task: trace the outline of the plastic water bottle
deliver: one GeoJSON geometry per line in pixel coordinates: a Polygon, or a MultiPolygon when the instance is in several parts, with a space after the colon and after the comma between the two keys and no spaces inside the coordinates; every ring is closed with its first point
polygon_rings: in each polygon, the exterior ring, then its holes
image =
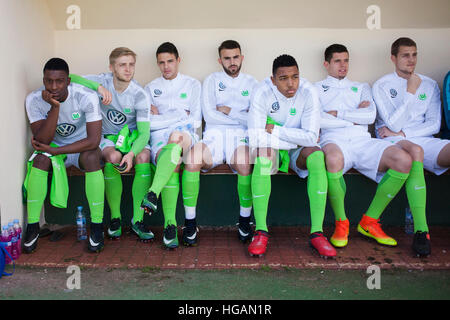
{"type": "Polygon", "coordinates": [[[21,253],[21,247],[22,231],[21,226],[18,219],[14,219],[13,221],[14,227],[15,230],[17,235],[18,241],[18,247],[19,257],[21,253]]]}
{"type": "Polygon", "coordinates": [[[77,227],[77,238],[79,241],[88,239],[87,238],[86,221],[86,217],[83,211],[83,207],[82,206],[78,206],[77,209],[76,217],[77,227]]]}
{"type": "Polygon", "coordinates": [[[18,243],[18,236],[14,228],[14,226],[13,222],[9,222],[11,223],[8,223],[8,231],[10,235],[11,243],[11,255],[13,259],[13,260],[17,260],[19,258],[18,243]]]}
{"type": "MultiPolygon", "coordinates": [[[[6,225],[2,227],[2,233],[1,242],[5,243],[5,248],[10,255],[11,253],[11,238],[8,231],[8,225],[7,227],[6,225]]],[[[11,260],[6,254],[5,259],[5,263],[7,264],[11,263],[11,260]]]]}
{"type": "Polygon", "coordinates": [[[414,226],[413,217],[410,209],[406,207],[405,212],[405,233],[408,234],[413,234],[414,232],[414,226]]]}

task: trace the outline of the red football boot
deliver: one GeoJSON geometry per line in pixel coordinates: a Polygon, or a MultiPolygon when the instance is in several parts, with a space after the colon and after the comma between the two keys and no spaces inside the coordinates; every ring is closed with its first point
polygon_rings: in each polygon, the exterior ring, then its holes
{"type": "Polygon", "coordinates": [[[261,230],[257,230],[254,235],[251,243],[248,248],[248,251],[251,256],[255,256],[259,257],[263,255],[266,251],[268,240],[268,236],[269,236],[268,232],[266,232],[261,230]]]}
{"type": "Polygon", "coordinates": [[[323,234],[322,232],[316,232],[312,234],[311,233],[309,242],[312,247],[317,250],[320,256],[324,258],[333,257],[337,256],[336,255],[336,250],[331,245],[323,234]]]}

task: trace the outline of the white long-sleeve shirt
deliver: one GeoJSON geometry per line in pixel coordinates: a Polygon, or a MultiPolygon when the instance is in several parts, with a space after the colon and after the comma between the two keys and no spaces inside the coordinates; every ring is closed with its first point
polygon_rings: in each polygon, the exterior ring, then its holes
{"type": "Polygon", "coordinates": [[[248,74],[241,73],[234,78],[223,72],[215,72],[209,75],[203,82],[202,97],[202,110],[206,125],[206,130],[212,127],[216,128],[222,126],[234,126],[247,129],[247,122],[248,112],[250,105],[250,101],[254,88],[258,83],[256,79],[248,74]],[[228,115],[216,110],[217,106],[226,106],[232,109],[228,115]]]}
{"type": "Polygon", "coordinates": [[[150,132],[170,128],[183,127],[185,126],[194,130],[200,127],[202,122],[202,116],[200,100],[201,94],[201,83],[197,80],[184,74],[178,73],[174,79],[168,80],[161,76],[147,84],[144,88],[150,96],[151,104],[157,107],[159,114],[150,116],[151,126],[150,132]]]}
{"type": "Polygon", "coordinates": [[[250,147],[254,148],[269,147],[280,150],[288,150],[297,148],[299,146],[307,147],[318,146],[317,142],[319,134],[320,124],[320,104],[317,92],[315,87],[305,79],[300,78],[300,82],[299,87],[294,97],[290,98],[286,98],[272,83],[271,78],[267,78],[258,84],[251,101],[248,120],[249,142],[250,147]],[[282,126],[275,125],[270,135],[265,129],[268,116],[282,126]]]}
{"type": "Polygon", "coordinates": [[[428,77],[418,74],[422,81],[419,87],[414,95],[407,91],[407,80],[398,76],[396,72],[384,76],[375,82],[373,86],[373,95],[376,105],[378,113],[376,123],[376,129],[384,126],[388,127],[391,131],[398,132],[403,131],[406,138],[417,137],[429,137],[439,132],[441,124],[441,108],[440,91],[437,82],[428,77]]]}
{"type": "Polygon", "coordinates": [[[340,137],[370,136],[368,129],[368,125],[374,123],[376,116],[376,107],[372,97],[370,86],[366,83],[363,83],[351,81],[346,78],[340,80],[329,75],[326,79],[315,83],[319,95],[321,106],[321,136],[332,135],[340,137]],[[365,108],[357,108],[362,101],[367,101],[371,104],[365,108]],[[337,110],[337,116],[332,116],[326,112],[337,110]]]}

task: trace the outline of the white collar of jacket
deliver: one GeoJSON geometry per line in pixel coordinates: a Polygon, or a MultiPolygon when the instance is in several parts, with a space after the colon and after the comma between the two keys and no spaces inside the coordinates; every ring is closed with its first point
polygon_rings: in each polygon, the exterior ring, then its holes
{"type": "Polygon", "coordinates": [[[329,75],[328,75],[326,79],[325,80],[326,85],[336,88],[345,88],[351,86],[351,81],[347,79],[347,77],[344,78],[340,80],[336,78],[329,75]]]}
{"type": "Polygon", "coordinates": [[[165,79],[162,75],[161,77],[163,81],[163,82],[167,82],[169,83],[171,82],[175,84],[179,83],[183,79],[183,75],[179,72],[178,72],[176,77],[175,78],[170,80],[169,79],[165,79]]]}
{"type": "Polygon", "coordinates": [[[238,76],[233,78],[224,71],[222,71],[222,77],[228,80],[229,81],[237,81],[242,78],[242,72],[239,72],[238,76]]]}

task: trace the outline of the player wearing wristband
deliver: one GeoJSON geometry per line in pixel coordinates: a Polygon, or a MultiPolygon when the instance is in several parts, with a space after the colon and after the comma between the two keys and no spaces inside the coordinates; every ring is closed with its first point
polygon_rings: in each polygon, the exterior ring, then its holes
{"type": "Polygon", "coordinates": [[[248,249],[250,255],[260,256],[265,253],[269,236],[266,222],[269,198],[271,191],[271,175],[277,172],[279,168],[287,171],[287,166],[293,169],[302,178],[308,176],[307,185],[311,216],[310,245],[324,257],[332,257],[336,255],[335,249],[331,246],[323,235],[322,228],[325,211],[327,191],[327,180],[323,153],[317,143],[319,137],[320,121],[320,103],[315,87],[306,80],[300,77],[297,63],[293,57],[288,55],[282,55],[273,60],[272,77],[265,79],[256,89],[252,98],[248,121],[249,140],[252,156],[256,157],[252,178],[252,185],[253,203],[256,226],[256,232],[248,249]],[[279,159],[282,159],[279,167],[279,159]]]}
{"type": "Polygon", "coordinates": [[[239,43],[233,40],[226,40],[218,48],[219,57],[218,62],[223,67],[223,72],[214,72],[205,79],[202,90],[202,108],[206,126],[203,136],[203,140],[194,146],[191,150],[188,162],[183,173],[183,180],[192,182],[183,189],[183,198],[186,211],[195,215],[199,190],[200,170],[206,171],[226,162],[237,175],[237,188],[240,206],[238,237],[243,242],[250,240],[254,234],[250,225],[250,219],[252,207],[251,184],[251,168],[249,156],[247,124],[248,109],[250,105],[250,99],[257,81],[252,76],[240,72],[244,56],[242,55],[239,43]]]}
{"type": "MultiPolygon", "coordinates": [[[[102,137],[100,145],[104,162],[105,186],[106,197],[111,211],[111,223],[107,234],[112,238],[118,238],[122,235],[121,220],[121,208],[122,184],[121,173],[127,173],[134,165],[135,173],[132,188],[133,208],[132,229],[142,241],[153,239],[154,235],[143,222],[143,211],[140,207],[141,201],[151,183],[150,156],[150,147],[148,143],[150,135],[150,100],[144,89],[133,79],[135,71],[136,55],[131,49],[120,47],[113,50],[109,57],[109,68],[111,72],[97,75],[88,75],[84,77],[99,84],[97,90],[103,97],[101,108],[103,118],[102,137]]],[[[92,86],[82,78],[71,74],[72,81],[76,81],[87,86],[92,86]]]]}
{"type": "MultiPolygon", "coordinates": [[[[31,253],[36,249],[39,236],[39,222],[40,214],[47,192],[47,183],[48,173],[53,162],[49,158],[61,155],[68,155],[64,163],[66,167],[73,165],[85,171],[85,190],[91,216],[90,234],[88,244],[88,250],[95,252],[101,251],[104,246],[103,231],[104,187],[104,179],[100,164],[101,154],[98,147],[101,137],[102,119],[98,99],[95,93],[79,85],[71,83],[69,76],[69,68],[66,62],[59,58],[51,58],[44,66],[43,87],[29,94],[26,99],[26,109],[32,132],[32,146],[39,154],[34,154],[33,163],[26,184],[27,193],[26,197],[28,221],[24,239],[24,252],[31,253]],[[50,147],[51,143],[58,147],[50,147]]],[[[53,167],[53,171],[59,169],[53,167]]]]}
{"type": "Polygon", "coordinates": [[[414,73],[417,61],[417,44],[410,38],[398,38],[391,46],[391,59],[395,67],[394,73],[386,75],[374,83],[373,94],[377,108],[376,133],[377,137],[390,142],[408,152],[412,159],[412,164],[410,176],[405,185],[409,203],[414,221],[414,231],[413,250],[419,255],[429,255],[431,250],[429,231],[426,221],[425,211],[426,207],[426,189],[423,168],[438,175],[444,173],[450,166],[450,140],[432,137],[440,131],[441,123],[441,108],[440,91],[436,82],[428,77],[414,73]]]}
{"type": "MultiPolygon", "coordinates": [[[[164,218],[164,229],[163,242],[165,247],[170,249],[178,247],[178,239],[176,215],[176,208],[180,185],[179,173],[183,157],[198,140],[198,136],[195,131],[200,127],[202,118],[200,102],[201,86],[198,80],[178,72],[181,59],[175,46],[171,43],[165,42],[159,46],[156,52],[157,63],[162,75],[148,84],[144,87],[150,97],[151,103],[151,161],[156,167],[153,182],[142,202],[142,207],[150,214],[156,211],[158,199],[161,195],[164,218]]],[[[186,212],[185,227],[183,233],[184,244],[194,246],[197,242],[197,229],[195,217],[186,212]]],[[[183,179],[183,191],[191,182],[183,179]]]]}
{"type": "Polygon", "coordinates": [[[335,247],[344,247],[348,244],[349,222],[346,216],[344,202],[346,187],[343,174],[353,167],[367,177],[379,183],[374,197],[367,211],[358,226],[358,231],[368,237],[373,238],[379,243],[392,246],[396,245],[396,241],[384,233],[378,220],[385,208],[396,195],[407,179],[411,165],[411,159],[406,152],[386,141],[372,138],[368,130],[368,125],[374,123],[376,115],[376,108],[372,98],[371,89],[367,83],[354,82],[347,78],[349,63],[349,53],[345,46],[338,44],[334,44],[325,49],[324,65],[329,75],[326,79],[315,84],[319,94],[322,111],[320,143],[325,155],[328,183],[328,197],[336,218],[336,227],[330,241],[335,247]]]}

